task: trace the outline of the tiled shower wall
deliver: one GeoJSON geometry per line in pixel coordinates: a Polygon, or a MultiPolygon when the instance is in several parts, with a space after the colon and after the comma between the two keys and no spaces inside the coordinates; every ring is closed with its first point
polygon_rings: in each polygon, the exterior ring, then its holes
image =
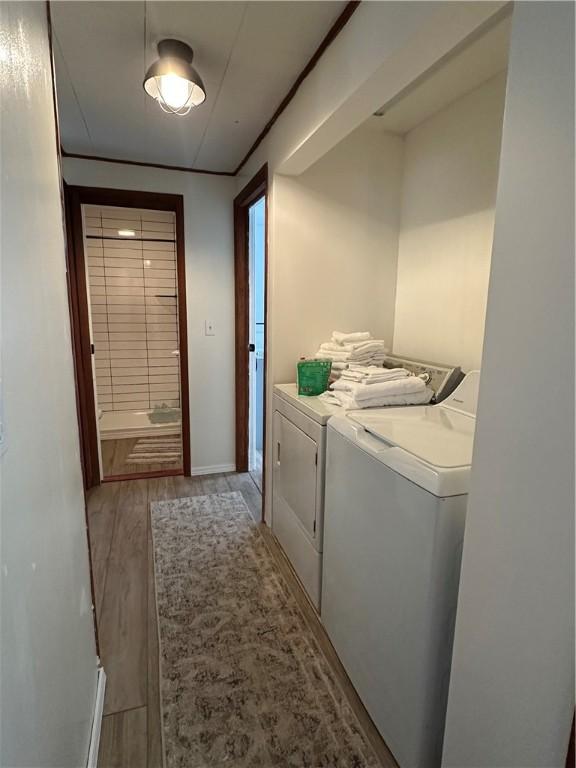
{"type": "Polygon", "coordinates": [[[147,410],[164,405],[180,407],[179,360],[175,216],[170,212],[86,205],[83,209],[85,243],[91,313],[92,337],[95,349],[96,383],[98,408],[104,411],[147,410]],[[134,232],[133,236],[121,236],[122,229],[134,232]]]}

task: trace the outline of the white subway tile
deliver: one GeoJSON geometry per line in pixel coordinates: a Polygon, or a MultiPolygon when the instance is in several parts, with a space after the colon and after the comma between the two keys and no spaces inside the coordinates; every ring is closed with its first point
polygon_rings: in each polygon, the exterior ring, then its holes
{"type": "MultiPolygon", "coordinates": [[[[175,243],[170,242],[142,241],[142,250],[162,254],[170,253],[171,254],[175,253],[175,243]]],[[[160,255],[156,258],[165,258],[165,255],[160,255]]],[[[148,255],[147,258],[151,258],[148,255]]]]}
{"type": "Polygon", "coordinates": [[[149,389],[149,386],[147,382],[136,384],[137,383],[124,384],[120,384],[114,383],[112,388],[114,396],[126,394],[140,393],[140,395],[145,392],[148,393],[149,389]]]}
{"type": "Polygon", "coordinates": [[[176,349],[178,342],[178,336],[176,332],[150,332],[148,329],[147,334],[147,341],[170,341],[173,345],[176,349]]]}
{"type": "Polygon", "coordinates": [[[111,334],[126,333],[141,333],[146,334],[146,331],[149,326],[143,321],[138,323],[116,322],[109,318],[107,327],[111,334]]]}
{"type": "Polygon", "coordinates": [[[135,393],[114,394],[113,396],[114,402],[126,402],[143,400],[142,393],[134,392],[135,393]]]}
{"type": "Polygon", "coordinates": [[[156,367],[154,370],[150,370],[150,376],[149,374],[150,381],[154,380],[159,377],[167,375],[171,378],[176,377],[177,380],[179,380],[179,369],[177,363],[169,366],[156,367]]]}
{"type": "Polygon", "coordinates": [[[142,276],[132,277],[109,276],[107,273],[106,278],[106,285],[108,289],[115,287],[137,287],[141,289],[144,287],[144,279],[142,276]]]}
{"type": "Polygon", "coordinates": [[[137,268],[123,267],[113,267],[107,266],[105,271],[107,282],[112,278],[137,278],[143,281],[143,269],[141,266],[137,268]]]}
{"type": "Polygon", "coordinates": [[[175,221],[175,214],[170,211],[159,211],[144,209],[139,210],[141,221],[173,222],[175,221]]]}
{"type": "Polygon", "coordinates": [[[147,353],[146,349],[134,349],[130,350],[124,349],[119,350],[110,350],[110,360],[118,360],[122,359],[127,360],[133,358],[142,359],[147,357],[147,353]]]}
{"type": "Polygon", "coordinates": [[[125,342],[136,341],[145,343],[147,339],[147,335],[145,330],[138,332],[130,331],[132,332],[116,332],[113,326],[109,333],[109,342],[125,342]]]}
{"type": "Polygon", "coordinates": [[[129,369],[124,372],[131,375],[116,376],[112,377],[112,383],[114,387],[121,385],[133,384],[138,385],[143,384],[147,386],[149,382],[149,378],[148,375],[133,375],[135,370],[140,370],[138,369],[129,369]]]}
{"type": "Polygon", "coordinates": [[[145,289],[141,286],[114,286],[106,285],[106,292],[108,297],[119,296],[144,296],[145,289]]]}
{"type": "Polygon", "coordinates": [[[160,375],[149,375],[149,384],[156,384],[169,383],[179,385],[179,378],[178,374],[164,374],[160,375]]]}
{"type": "Polygon", "coordinates": [[[107,295],[107,305],[144,305],[144,295],[107,295]]]}
{"type": "Polygon", "coordinates": [[[121,403],[115,400],[114,407],[113,411],[131,411],[144,409],[148,410],[150,408],[150,404],[148,400],[142,400],[140,401],[121,403]]]}

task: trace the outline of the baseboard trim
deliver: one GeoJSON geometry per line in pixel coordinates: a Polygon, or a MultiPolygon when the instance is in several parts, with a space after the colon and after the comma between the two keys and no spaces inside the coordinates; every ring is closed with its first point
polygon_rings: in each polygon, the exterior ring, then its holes
{"type": "Polygon", "coordinates": [[[97,768],[98,756],[104,705],[104,701],[106,684],[106,675],[103,667],[101,665],[98,669],[97,691],[96,694],[90,741],[89,751],[88,755],[87,768],[97,768]]]}
{"type": "Polygon", "coordinates": [[[220,473],[233,472],[236,470],[235,464],[224,464],[220,465],[212,465],[201,467],[195,467],[191,468],[190,475],[193,476],[207,475],[220,473]]]}

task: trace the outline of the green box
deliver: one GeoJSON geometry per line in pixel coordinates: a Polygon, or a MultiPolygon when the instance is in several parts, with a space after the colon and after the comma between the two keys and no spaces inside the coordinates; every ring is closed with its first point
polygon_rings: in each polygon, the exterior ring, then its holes
{"type": "Polygon", "coordinates": [[[332,363],[330,360],[304,360],[297,363],[297,378],[298,394],[306,396],[316,396],[321,394],[327,390],[332,363]]]}

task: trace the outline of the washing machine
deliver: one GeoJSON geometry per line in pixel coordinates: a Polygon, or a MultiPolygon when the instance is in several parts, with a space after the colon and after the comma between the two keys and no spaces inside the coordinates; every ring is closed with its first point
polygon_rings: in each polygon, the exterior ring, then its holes
{"type": "Polygon", "coordinates": [[[435,768],[440,767],[466,510],[472,456],[479,374],[471,371],[445,400],[436,405],[355,411],[333,418],[328,422],[324,524],[321,620],[352,682],[377,727],[402,768],[435,768]]]}

